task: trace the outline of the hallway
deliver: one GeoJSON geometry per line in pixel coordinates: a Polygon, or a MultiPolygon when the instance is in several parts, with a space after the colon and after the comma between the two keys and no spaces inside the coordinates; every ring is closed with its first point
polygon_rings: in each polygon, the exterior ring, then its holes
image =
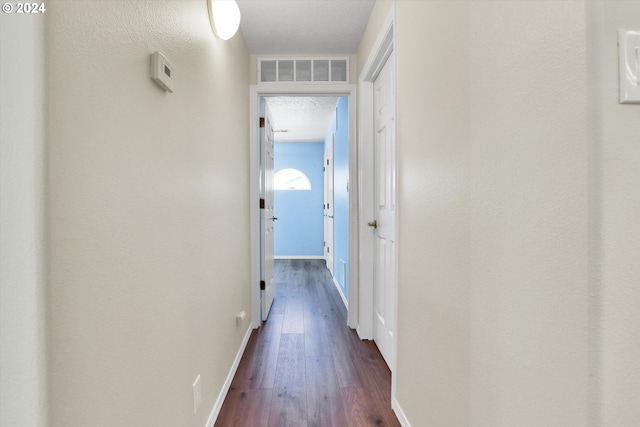
{"type": "Polygon", "coordinates": [[[276,297],[268,320],[260,329],[253,331],[215,426],[223,427],[292,426],[400,426],[391,408],[391,374],[373,342],[360,340],[356,332],[346,327],[346,309],[322,260],[275,260],[276,297]]]}

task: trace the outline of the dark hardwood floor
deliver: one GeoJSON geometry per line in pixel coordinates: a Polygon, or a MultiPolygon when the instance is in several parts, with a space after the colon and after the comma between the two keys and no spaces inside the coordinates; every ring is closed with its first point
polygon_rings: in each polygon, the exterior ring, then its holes
{"type": "Polygon", "coordinates": [[[215,426],[226,427],[283,427],[287,426],[320,427],[401,426],[391,408],[391,378],[389,370],[373,341],[361,341],[355,332],[347,327],[345,307],[322,260],[275,260],[276,297],[268,319],[260,329],[253,331],[215,426]]]}

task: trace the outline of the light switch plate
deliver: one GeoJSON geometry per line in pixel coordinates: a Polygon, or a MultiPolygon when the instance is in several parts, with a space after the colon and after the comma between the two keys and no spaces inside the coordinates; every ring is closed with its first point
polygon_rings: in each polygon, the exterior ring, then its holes
{"type": "Polygon", "coordinates": [[[624,104],[629,103],[640,103],[640,30],[618,30],[619,59],[619,102],[624,104]]]}

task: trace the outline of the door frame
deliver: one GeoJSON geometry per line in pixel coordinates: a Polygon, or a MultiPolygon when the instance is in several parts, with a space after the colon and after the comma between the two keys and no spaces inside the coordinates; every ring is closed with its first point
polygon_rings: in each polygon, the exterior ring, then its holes
{"type": "MultiPolygon", "coordinates": [[[[392,61],[397,72],[396,62],[395,3],[385,21],[359,77],[359,101],[358,108],[359,114],[358,141],[360,188],[359,187],[360,200],[359,209],[361,220],[359,224],[359,247],[362,248],[358,265],[360,281],[359,307],[360,313],[357,331],[361,339],[373,339],[374,317],[374,236],[367,222],[374,219],[375,190],[374,185],[374,156],[373,143],[375,136],[374,83],[378,75],[387,61],[392,61]]],[[[393,366],[389,366],[392,374],[396,372],[397,350],[397,343],[398,291],[399,285],[397,269],[398,257],[396,252],[396,270],[395,317],[394,321],[393,366]]],[[[395,375],[392,375],[392,399],[395,399],[395,375]]],[[[398,240],[398,214],[396,214],[396,249],[398,240]]],[[[397,94],[397,73],[393,74],[395,93],[397,94]]],[[[397,124],[395,130],[395,142],[397,147],[398,139],[397,124]]],[[[397,121],[397,96],[396,94],[395,109],[395,116],[397,121]]],[[[396,170],[398,170],[397,163],[396,155],[396,170]]],[[[395,209],[399,210],[398,204],[395,209]]]]}
{"type": "Polygon", "coordinates": [[[274,197],[275,199],[273,178],[274,172],[275,140],[273,130],[273,121],[265,98],[260,106],[264,120],[260,120],[259,129],[259,141],[261,165],[259,173],[261,182],[260,195],[260,247],[264,250],[269,240],[271,248],[266,255],[262,254],[263,261],[267,258],[270,262],[262,262],[260,271],[261,303],[260,321],[267,320],[275,294],[274,271],[274,240],[275,226],[274,197]],[[265,285],[262,290],[263,281],[265,285]],[[264,199],[264,206],[261,205],[264,199]]]}
{"type": "Polygon", "coordinates": [[[260,313],[260,223],[259,200],[260,189],[259,164],[260,155],[259,132],[259,106],[261,97],[294,96],[335,96],[348,98],[349,148],[349,244],[348,250],[351,268],[349,268],[348,313],[347,323],[349,327],[356,328],[358,323],[359,303],[358,258],[358,182],[356,126],[356,84],[316,84],[302,85],[278,83],[274,84],[267,84],[263,83],[258,85],[250,85],[250,113],[249,117],[250,139],[249,143],[250,195],[249,205],[250,213],[250,256],[251,282],[250,286],[252,303],[251,309],[253,329],[261,326],[260,313]]]}
{"type": "MultiPolygon", "coordinates": [[[[395,8],[392,8],[366,62],[359,79],[359,139],[358,143],[360,178],[360,200],[359,209],[362,220],[359,225],[359,246],[362,250],[359,260],[359,274],[361,282],[359,303],[361,316],[359,320],[358,333],[362,339],[373,339],[374,304],[373,293],[373,273],[374,269],[373,234],[367,222],[374,219],[374,152],[372,144],[375,137],[374,83],[379,73],[387,61],[393,61],[395,66],[395,8]]],[[[397,143],[397,126],[395,126],[397,143]]],[[[396,215],[396,232],[398,227],[396,215]]],[[[396,103],[396,119],[397,117],[397,101],[396,103]]],[[[398,87],[395,81],[394,86],[398,87]]]]}
{"type": "Polygon", "coordinates": [[[334,229],[333,214],[329,219],[328,211],[333,209],[334,199],[334,163],[334,154],[335,132],[331,132],[330,152],[325,148],[323,160],[324,195],[324,238],[325,244],[323,250],[324,259],[331,274],[335,277],[334,270],[334,229]],[[329,198],[331,206],[327,207],[327,202],[329,198]],[[326,169],[330,166],[330,170],[326,169]]]}

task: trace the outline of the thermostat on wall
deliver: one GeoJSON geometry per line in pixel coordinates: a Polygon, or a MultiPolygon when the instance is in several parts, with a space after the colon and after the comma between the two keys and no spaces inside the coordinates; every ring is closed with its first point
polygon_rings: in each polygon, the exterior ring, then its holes
{"type": "Polygon", "coordinates": [[[166,91],[173,93],[174,77],[174,71],[173,67],[166,57],[156,50],[151,56],[151,78],[162,88],[166,91]]]}

